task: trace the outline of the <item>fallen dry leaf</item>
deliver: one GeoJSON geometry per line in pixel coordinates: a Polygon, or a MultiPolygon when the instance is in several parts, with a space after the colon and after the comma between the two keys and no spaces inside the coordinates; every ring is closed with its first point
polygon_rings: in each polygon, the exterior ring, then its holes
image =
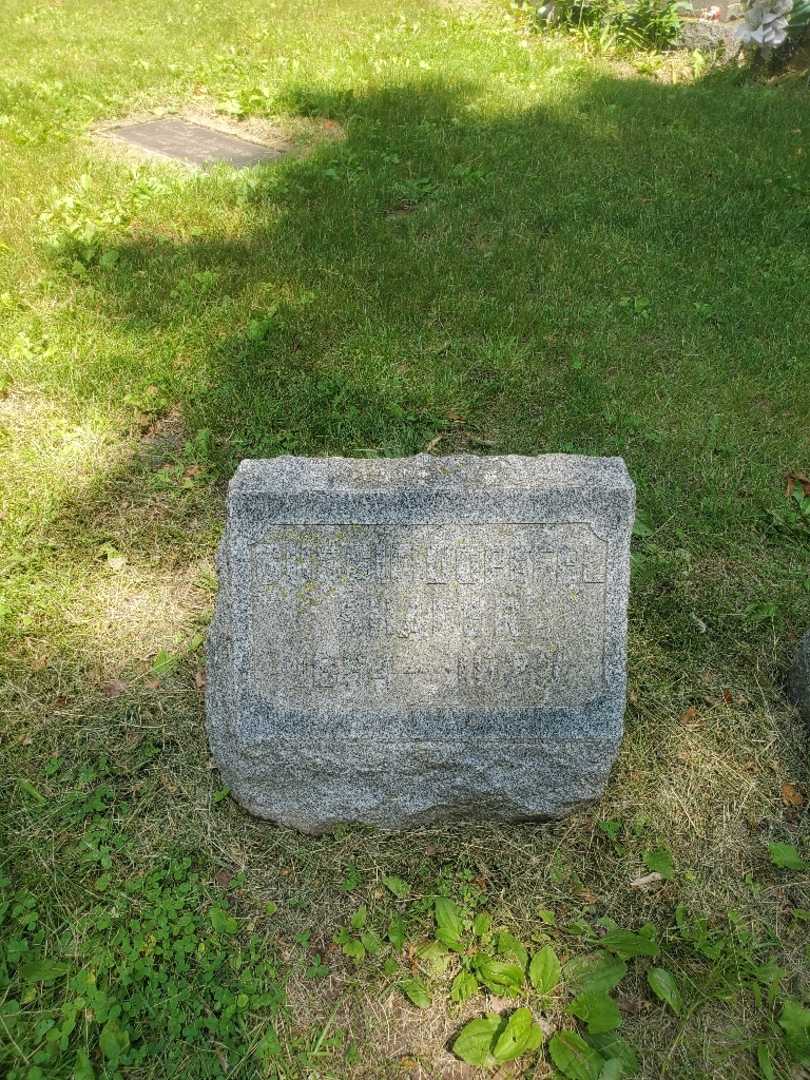
{"type": "Polygon", "coordinates": [[[404,1070],[414,1070],[419,1068],[419,1062],[414,1058],[408,1056],[404,1056],[397,1059],[395,1059],[400,1068],[404,1070]]]}
{"type": "Polygon", "coordinates": [[[727,688],[722,691],[722,696],[724,703],[729,705],[733,703],[734,700],[732,692],[727,688]]]}
{"type": "Polygon", "coordinates": [[[633,888],[645,889],[652,885],[664,880],[662,875],[658,872],[651,872],[651,873],[644,875],[633,880],[628,884],[633,888]]]}
{"type": "Polygon", "coordinates": [[[782,785],[781,792],[782,800],[786,806],[801,807],[804,802],[804,798],[801,792],[792,784],[787,782],[782,785]]]}
{"type": "Polygon", "coordinates": [[[698,718],[698,709],[694,706],[689,706],[681,716],[680,721],[685,724],[694,724],[698,718]]]}
{"type": "Polygon", "coordinates": [[[623,1013],[634,1014],[639,1014],[647,1011],[651,1006],[650,1002],[634,995],[622,995],[618,1005],[623,1013]]]}
{"type": "Polygon", "coordinates": [[[428,453],[432,452],[443,438],[444,437],[443,433],[439,433],[427,443],[424,453],[428,453]]]}
{"type": "Polygon", "coordinates": [[[810,479],[805,474],[794,471],[790,471],[785,475],[786,483],[786,489],[785,493],[787,497],[791,496],[796,486],[801,486],[804,495],[810,496],[810,479]]]}
{"type": "Polygon", "coordinates": [[[519,1075],[516,1071],[519,1067],[511,1063],[508,1063],[501,1066],[493,1075],[492,1080],[512,1080],[519,1075]]]}
{"type": "Polygon", "coordinates": [[[122,694],[127,690],[127,686],[122,680],[113,680],[101,687],[104,696],[111,699],[116,698],[122,694]]]}

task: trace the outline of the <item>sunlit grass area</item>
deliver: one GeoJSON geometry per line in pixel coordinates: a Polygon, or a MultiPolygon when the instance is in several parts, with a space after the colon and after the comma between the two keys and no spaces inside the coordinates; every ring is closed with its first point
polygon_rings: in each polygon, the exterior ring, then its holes
{"type": "Polygon", "coordinates": [[[581,1075],[597,1079],[605,1061],[623,1057],[625,1075],[684,1078],[789,1076],[807,1050],[808,949],[807,736],[781,687],[799,633],[810,624],[810,520],[785,478],[810,473],[810,307],[806,299],[810,267],[810,99],[802,86],[760,84],[736,69],[694,79],[688,63],[590,58],[496,6],[405,0],[392,9],[369,0],[290,4],[5,0],[0,88],[0,635],[3,803],[0,818],[0,1063],[11,1080],[63,1077],[469,1077],[482,1074],[450,1049],[466,1020],[528,1006],[544,1037],[498,1076],[575,1076],[548,1049],[555,1032],[592,1038],[581,1075]],[[637,485],[640,512],[633,557],[627,734],[604,801],[564,823],[432,828],[393,837],[353,828],[315,839],[248,818],[230,799],[210,760],[204,731],[202,642],[213,604],[225,485],[240,458],[281,454],[403,455],[430,452],[622,454],[637,485]],[[280,130],[298,150],[272,167],[201,172],[117,152],[96,127],[163,112],[213,116],[239,130],[280,130]],[[549,945],[563,965],[559,982],[545,992],[528,978],[460,1000],[454,982],[479,953],[512,956],[506,931],[534,956],[549,945]],[[612,958],[622,1046],[601,1044],[574,1007],[586,957],[612,958]],[[435,947],[437,896],[451,899],[461,921],[462,952],[435,947]],[[656,966],[672,975],[681,998],[665,1000],[649,980],[656,966]]]}

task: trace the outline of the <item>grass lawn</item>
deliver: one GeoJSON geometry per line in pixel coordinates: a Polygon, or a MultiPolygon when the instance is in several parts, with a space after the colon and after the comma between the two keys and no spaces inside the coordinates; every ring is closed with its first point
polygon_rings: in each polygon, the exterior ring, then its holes
{"type": "MultiPolygon", "coordinates": [[[[0,90],[0,666],[0,776],[0,1071],[12,1080],[44,1078],[465,1077],[483,1075],[447,1049],[466,1019],[527,1004],[545,1030],[588,1033],[577,998],[587,954],[610,955],[623,1044],[598,1035],[578,1066],[552,1065],[547,1042],[497,1075],[594,1077],[616,1053],[643,1077],[791,1077],[810,1056],[810,898],[807,736],[780,688],[798,634],[810,624],[810,515],[785,494],[787,472],[810,473],[810,98],[803,86],[756,83],[737,71],[693,79],[684,61],[609,62],[529,31],[501,8],[426,0],[275,1],[3,0],[0,90]],[[622,454],[636,482],[641,513],[633,565],[626,741],[604,800],[590,811],[555,825],[451,826],[391,837],[356,828],[313,839],[248,818],[229,798],[209,760],[203,724],[203,636],[212,610],[225,485],[240,457],[281,454],[402,455],[431,452],[622,454]],[[195,174],[167,163],[134,161],[92,135],[95,125],[172,107],[259,131],[277,124],[301,151],[268,168],[195,174]],[[473,917],[484,912],[534,953],[550,944],[565,968],[551,992],[449,994],[462,960],[431,943],[438,895],[455,901],[469,943],[473,917]],[[663,1001],[649,985],[653,966],[672,974],[681,997],[663,1001]],[[419,1009],[401,988],[417,977],[430,1000],[419,1009]]],[[[516,951],[477,920],[484,952],[516,951]]]]}

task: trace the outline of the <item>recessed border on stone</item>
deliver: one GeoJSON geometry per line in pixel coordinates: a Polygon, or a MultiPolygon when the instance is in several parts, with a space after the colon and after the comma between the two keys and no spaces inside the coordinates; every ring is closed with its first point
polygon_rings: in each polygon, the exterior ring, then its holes
{"type": "MultiPolygon", "coordinates": [[[[536,700],[523,699],[518,707],[513,700],[507,715],[497,705],[500,689],[494,688],[471,709],[469,703],[449,700],[456,695],[445,693],[439,707],[424,700],[402,701],[392,689],[387,697],[366,708],[356,702],[338,704],[328,695],[322,701],[294,702],[288,698],[281,707],[275,707],[259,688],[255,664],[253,691],[244,702],[245,713],[249,714],[258,705],[273,711],[275,735],[294,738],[303,725],[319,724],[335,738],[430,738],[439,727],[444,738],[468,738],[472,722],[479,741],[521,737],[530,739],[553,734],[564,729],[572,708],[587,707],[609,694],[608,681],[616,676],[609,668],[604,631],[609,619],[608,538],[596,532],[593,521],[521,521],[465,522],[463,528],[469,538],[496,529],[505,532],[553,533],[562,530],[588,533],[602,548],[604,562],[598,579],[588,578],[590,585],[602,587],[602,600],[599,609],[602,624],[598,652],[598,675],[588,680],[588,687],[569,687],[569,693],[576,700],[549,710],[542,695],[536,700]]],[[[260,564],[266,562],[261,549],[267,548],[270,561],[277,541],[286,542],[275,534],[306,531],[309,540],[319,532],[353,534],[386,530],[423,535],[433,533],[441,544],[441,532],[460,528],[457,523],[422,520],[397,526],[385,521],[337,524],[329,521],[313,521],[292,525],[280,521],[268,527],[263,540],[249,546],[245,553],[249,593],[254,601],[262,592],[260,564]]],[[[609,708],[599,714],[607,735],[613,732],[618,721],[609,708]]],[[[266,643],[254,638],[251,648],[254,655],[266,654],[266,643]]],[[[255,631],[258,618],[255,611],[246,616],[255,631]]],[[[394,582],[386,581],[381,588],[390,587],[394,582]]]]}

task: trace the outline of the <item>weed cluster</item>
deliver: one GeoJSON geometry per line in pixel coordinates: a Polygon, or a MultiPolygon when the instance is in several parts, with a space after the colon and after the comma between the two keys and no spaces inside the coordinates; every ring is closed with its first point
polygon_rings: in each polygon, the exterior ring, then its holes
{"type": "MultiPolygon", "coordinates": [[[[537,1053],[551,1031],[544,1053],[568,1080],[601,1080],[639,1075],[640,1065],[635,1049],[617,1033],[623,1022],[619,995],[634,963],[632,977],[679,1018],[729,995],[747,997],[764,1022],[736,1048],[755,1054],[763,1080],[771,1080],[790,1063],[810,1064],[810,1012],[785,991],[786,970],[776,962],[780,942],[773,935],[757,936],[738,912],[729,912],[725,924],[711,926],[705,917],[692,915],[683,904],[675,907],[671,923],[657,927],[648,921],[637,932],[624,929],[609,917],[558,925],[554,911],[540,911],[543,928],[534,934],[532,952],[507,928],[494,929],[492,915],[481,906],[482,897],[469,887],[462,903],[442,895],[409,903],[410,886],[398,876],[387,876],[382,883],[401,903],[401,910],[380,931],[371,927],[367,905],[362,905],[333,941],[357,964],[382,957],[382,973],[396,979],[399,968],[398,953],[410,958],[411,973],[395,983],[416,1008],[429,1009],[436,994],[446,993],[450,1007],[464,1007],[479,1000],[499,1003],[502,1009],[468,1020],[452,1038],[452,1053],[469,1064],[489,1069],[537,1053]],[[429,937],[409,941],[408,932],[416,911],[431,909],[435,925],[429,937]],[[562,946],[570,956],[563,966],[555,949],[562,946]]],[[[647,864],[659,868],[641,882],[643,886],[675,877],[671,852],[661,847],[648,853],[647,864]]],[[[806,871],[807,865],[794,845],[774,843],[770,848],[773,865],[791,871],[806,871]]],[[[794,927],[801,935],[810,910],[794,909],[794,927]]]]}
{"type": "Polygon", "coordinates": [[[682,13],[691,9],[691,4],[682,0],[552,0],[552,2],[528,7],[538,25],[555,25],[575,33],[582,43],[595,51],[620,50],[664,49],[674,43],[680,31],[682,13]]]}

